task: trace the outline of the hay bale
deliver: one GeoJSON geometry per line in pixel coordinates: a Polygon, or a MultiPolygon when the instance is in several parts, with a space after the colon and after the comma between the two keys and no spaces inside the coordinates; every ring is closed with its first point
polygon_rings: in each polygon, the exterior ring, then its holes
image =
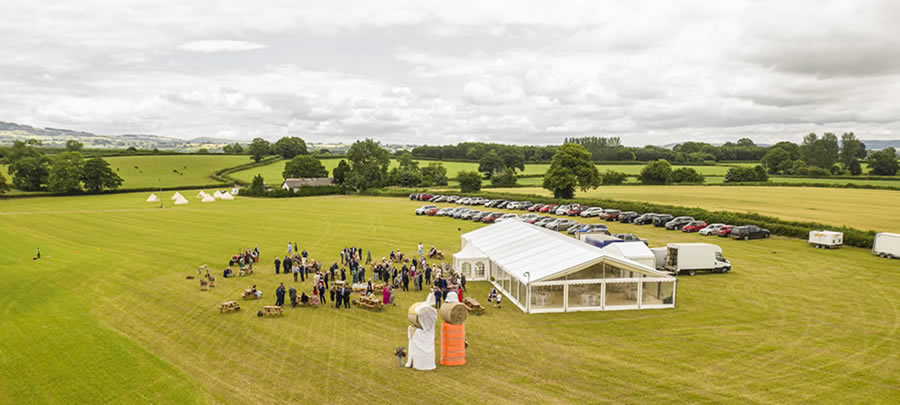
{"type": "Polygon", "coordinates": [[[418,309],[422,306],[427,306],[426,302],[418,302],[411,305],[408,311],[408,320],[411,325],[417,328],[422,328],[418,320],[418,313],[417,315],[418,309]]]}
{"type": "Polygon", "coordinates": [[[442,303],[439,313],[442,319],[446,322],[455,325],[460,325],[464,323],[468,314],[468,309],[463,303],[442,303]]]}

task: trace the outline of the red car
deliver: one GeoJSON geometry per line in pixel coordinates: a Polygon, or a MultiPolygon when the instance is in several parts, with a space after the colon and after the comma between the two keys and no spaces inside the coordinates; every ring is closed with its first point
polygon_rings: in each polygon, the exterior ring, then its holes
{"type": "Polygon", "coordinates": [[[430,200],[433,196],[433,195],[425,193],[418,195],[418,199],[421,201],[426,201],[430,200]]]}
{"type": "Polygon", "coordinates": [[[577,206],[572,206],[568,212],[569,217],[570,216],[578,216],[585,208],[584,206],[576,205],[577,206]]]}
{"type": "Polygon", "coordinates": [[[487,223],[492,223],[496,221],[496,219],[497,219],[503,215],[503,213],[496,213],[491,215],[487,216],[482,219],[482,222],[487,223]]]}
{"type": "Polygon", "coordinates": [[[541,208],[540,211],[542,213],[554,212],[555,210],[558,206],[557,204],[550,204],[541,208]]]}
{"type": "Polygon", "coordinates": [[[699,231],[707,226],[707,223],[704,221],[692,221],[683,227],[682,230],[684,232],[699,232],[699,231]]]}
{"type": "Polygon", "coordinates": [[[530,212],[537,212],[545,206],[545,204],[535,204],[533,205],[527,209],[530,212]]]}
{"type": "Polygon", "coordinates": [[[525,222],[530,224],[534,224],[537,222],[547,218],[551,218],[548,216],[540,216],[538,217],[526,220],[525,222]]]}
{"type": "Polygon", "coordinates": [[[424,212],[424,214],[429,216],[433,216],[437,213],[439,209],[437,208],[430,208],[424,212]]]}
{"type": "Polygon", "coordinates": [[[726,225],[722,227],[721,227],[717,233],[719,237],[728,237],[734,227],[733,225],[726,225]]]}
{"type": "Polygon", "coordinates": [[[621,212],[620,210],[610,209],[606,210],[605,210],[601,217],[603,219],[607,221],[616,221],[618,218],[621,212]]]}

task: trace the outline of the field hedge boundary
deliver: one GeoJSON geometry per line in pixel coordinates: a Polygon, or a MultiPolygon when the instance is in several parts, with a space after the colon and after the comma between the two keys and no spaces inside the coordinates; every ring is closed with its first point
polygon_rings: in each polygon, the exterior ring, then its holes
{"type": "Polygon", "coordinates": [[[347,194],[347,191],[344,187],[336,185],[329,185],[327,186],[301,186],[295,191],[292,189],[285,190],[280,188],[276,188],[259,194],[252,193],[249,189],[244,189],[239,195],[260,198],[280,198],[303,197],[314,196],[347,194]]]}
{"type": "MultiPolygon", "coordinates": [[[[767,229],[774,235],[804,239],[808,238],[809,231],[828,229],[843,232],[845,245],[871,249],[876,231],[871,230],[865,231],[845,226],[838,227],[814,222],[790,221],[784,220],[774,217],[757,214],[726,211],[710,211],[705,209],[641,202],[591,198],[576,198],[569,200],[530,194],[523,194],[488,192],[479,193],[455,193],[453,195],[522,201],[526,200],[536,203],[568,204],[575,203],[592,206],[611,207],[624,211],[635,211],[641,213],[647,213],[651,212],[676,216],[689,216],[707,221],[709,223],[724,223],[746,225],[756,225],[767,229]]],[[[408,198],[409,194],[423,190],[415,190],[389,189],[391,190],[374,190],[365,194],[376,196],[403,197],[408,198]]]]}
{"type": "Polygon", "coordinates": [[[262,159],[258,162],[251,162],[237,166],[220,169],[213,173],[210,178],[216,181],[227,184],[228,183],[232,183],[240,185],[250,185],[246,182],[229,176],[229,174],[257,167],[266,166],[281,160],[281,156],[273,156],[262,159]]]}

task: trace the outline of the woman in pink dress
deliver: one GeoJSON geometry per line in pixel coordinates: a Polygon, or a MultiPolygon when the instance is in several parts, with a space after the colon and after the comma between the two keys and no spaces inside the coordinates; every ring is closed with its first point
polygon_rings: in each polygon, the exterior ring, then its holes
{"type": "Polygon", "coordinates": [[[390,298],[391,293],[387,286],[384,286],[382,292],[382,302],[385,306],[386,305],[390,303],[390,298]]]}

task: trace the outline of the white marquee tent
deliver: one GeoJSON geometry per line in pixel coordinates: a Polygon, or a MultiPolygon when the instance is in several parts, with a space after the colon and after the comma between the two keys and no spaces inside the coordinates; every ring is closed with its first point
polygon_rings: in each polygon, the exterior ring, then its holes
{"type": "Polygon", "coordinates": [[[527,313],[666,308],[672,308],[675,304],[676,278],[639,262],[610,254],[598,248],[556,232],[517,221],[508,221],[481,228],[462,235],[462,250],[453,256],[456,269],[472,280],[484,279],[489,280],[508,297],[511,302],[527,313]],[[484,263],[484,276],[479,276],[477,268],[479,262],[484,263]]]}
{"type": "Polygon", "coordinates": [[[626,242],[615,242],[605,246],[600,249],[607,253],[617,257],[629,259],[654,269],[656,265],[656,256],[644,242],[640,241],[628,241],[626,242]]]}
{"type": "Polygon", "coordinates": [[[158,202],[160,201],[158,197],[154,194],[150,193],[152,194],[147,198],[146,202],[158,202]]]}

